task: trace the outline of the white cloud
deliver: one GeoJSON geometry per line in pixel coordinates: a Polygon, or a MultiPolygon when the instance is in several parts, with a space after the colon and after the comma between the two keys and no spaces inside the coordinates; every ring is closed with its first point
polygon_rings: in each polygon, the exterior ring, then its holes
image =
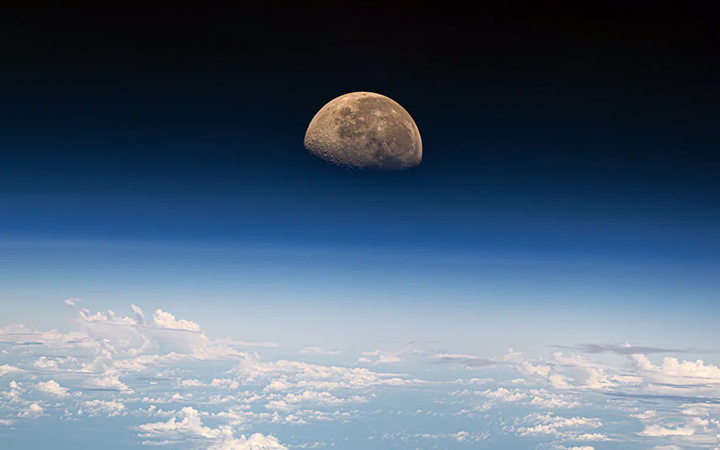
{"type": "Polygon", "coordinates": [[[708,364],[706,365],[703,360],[689,361],[681,361],[672,357],[665,357],[660,365],[655,365],[644,355],[631,355],[630,357],[636,369],[649,380],[661,383],[688,384],[720,384],[720,367],[708,364]]]}
{"type": "Polygon", "coordinates": [[[65,333],[61,333],[55,330],[43,331],[39,331],[20,324],[10,324],[0,329],[0,342],[4,342],[19,346],[23,346],[30,348],[37,346],[43,346],[55,348],[81,347],[87,340],[87,335],[83,333],[73,332],[65,333]]]}
{"type": "Polygon", "coordinates": [[[541,364],[535,365],[528,361],[523,361],[516,365],[516,369],[522,374],[529,377],[538,376],[543,378],[547,377],[551,369],[549,365],[541,364]]]}
{"type": "Polygon", "coordinates": [[[391,352],[385,352],[381,350],[375,350],[373,351],[365,351],[361,352],[361,356],[358,360],[358,363],[387,364],[397,363],[401,361],[400,354],[391,352]]]}
{"type": "Polygon", "coordinates": [[[142,432],[140,436],[144,438],[156,438],[172,440],[181,439],[188,437],[219,438],[223,437],[223,431],[207,427],[203,425],[202,420],[198,411],[191,407],[185,407],[174,417],[165,422],[158,422],[139,425],[137,429],[142,432]]]}
{"type": "Polygon", "coordinates": [[[692,435],[696,432],[693,428],[685,426],[669,427],[664,427],[657,424],[647,426],[642,432],[638,434],[645,436],[661,437],[674,436],[688,436],[692,435]]]}
{"type": "Polygon", "coordinates": [[[4,365],[0,365],[0,376],[4,376],[11,373],[18,373],[23,372],[23,370],[15,366],[10,365],[6,364],[2,364],[4,365]]]}
{"type": "MultiPolygon", "coordinates": [[[[286,449],[275,437],[249,433],[256,424],[278,426],[352,420],[368,414],[411,415],[421,406],[424,419],[447,414],[428,405],[413,405],[411,410],[380,411],[373,402],[389,389],[417,388],[415,398],[458,406],[446,415],[465,414],[488,422],[498,418],[506,432],[538,441],[541,449],[589,450],[592,442],[608,440],[600,420],[592,418],[594,409],[613,422],[620,413],[642,431],[630,437],[613,434],[620,444],[655,436],[650,445],[665,441],[687,447],[715,448],[718,443],[720,407],[698,397],[709,386],[720,387],[717,367],[702,361],[652,360],[642,356],[631,356],[632,366],[615,367],[581,356],[556,353],[546,358],[525,359],[511,348],[505,356],[484,358],[448,350],[442,354],[420,350],[363,352],[358,361],[373,364],[400,362],[421,363],[435,381],[424,381],[404,373],[392,373],[395,366],[334,366],[287,360],[275,361],[241,351],[243,346],[272,347],[277,345],[221,339],[210,340],[197,322],[157,309],[152,317],[134,304],[126,317],[111,310],[94,313],[78,307],[77,299],[68,299],[68,305],[76,309],[83,332],[38,331],[16,324],[0,329],[0,341],[10,343],[8,364],[0,365],[0,375],[13,375],[9,390],[0,386],[0,417],[9,423],[50,413],[69,420],[81,420],[88,416],[145,418],[146,424],[136,429],[147,444],[177,446],[180,440],[189,441],[204,449],[286,449]],[[497,382],[489,378],[456,379],[441,362],[459,363],[474,369],[489,372],[497,382]],[[681,406],[666,395],[696,395],[681,406]],[[95,392],[72,392],[55,381],[72,386],[81,385],[95,392]],[[650,403],[642,403],[635,394],[658,396],[650,403]],[[566,409],[583,405],[583,414],[569,414],[566,409]],[[198,405],[210,405],[210,412],[197,412],[198,405]],[[517,411],[538,413],[515,419],[517,411]],[[513,370],[527,377],[510,380],[513,370]],[[513,405],[501,411],[490,410],[501,404],[513,405]],[[656,405],[652,411],[643,409],[646,404],[656,405]],[[175,410],[190,403],[194,408],[175,410]]],[[[439,433],[432,429],[425,434],[405,436],[466,442],[481,438],[482,432],[439,433]]],[[[301,354],[332,355],[340,351],[306,346],[301,354]]],[[[618,357],[606,354],[608,361],[618,357]]]]}
{"type": "Polygon", "coordinates": [[[123,415],[125,410],[125,406],[123,403],[116,401],[107,401],[96,399],[94,400],[87,401],[82,404],[86,411],[90,416],[105,415],[111,417],[123,415]]]}
{"type": "Polygon", "coordinates": [[[46,382],[40,382],[35,385],[36,390],[46,394],[58,397],[65,397],[69,396],[68,389],[59,385],[58,383],[53,380],[50,380],[46,382]]]}
{"type": "Polygon", "coordinates": [[[54,359],[47,358],[46,356],[40,356],[37,360],[33,362],[33,367],[38,369],[51,370],[58,369],[58,362],[54,359]]]}
{"type": "Polygon", "coordinates": [[[556,416],[551,414],[539,415],[541,414],[534,414],[525,417],[523,421],[529,425],[517,429],[517,433],[521,436],[525,437],[532,436],[551,436],[577,440],[583,435],[586,439],[583,440],[598,440],[605,435],[591,435],[584,433],[578,434],[576,430],[580,430],[588,428],[594,429],[603,426],[599,418],[590,418],[577,416],[568,418],[556,416]]]}
{"type": "Polygon", "coordinates": [[[655,410],[646,410],[646,411],[636,414],[631,414],[630,417],[634,417],[637,418],[642,421],[652,420],[656,418],[657,418],[657,411],[655,410]]]}
{"type": "Polygon", "coordinates": [[[20,417],[34,419],[43,415],[45,409],[38,403],[31,403],[28,407],[17,415],[20,417]]]}
{"type": "Polygon", "coordinates": [[[655,424],[647,425],[639,435],[657,437],[680,436],[693,436],[698,430],[707,431],[710,424],[709,419],[702,419],[695,417],[691,417],[686,420],[685,424],[655,424]]]}
{"type": "Polygon", "coordinates": [[[105,375],[99,377],[93,378],[85,382],[84,386],[91,389],[110,390],[127,392],[130,393],[134,391],[126,385],[119,379],[118,375],[106,373],[105,375]]]}
{"type": "Polygon", "coordinates": [[[241,386],[236,380],[230,379],[216,379],[211,380],[210,386],[221,388],[230,389],[237,389],[241,386]]]}
{"type": "MultiPolygon", "coordinates": [[[[201,327],[197,323],[187,320],[182,319],[178,321],[173,314],[157,309],[153,315],[153,321],[155,325],[161,328],[191,331],[202,331],[201,327]]],[[[135,307],[137,314],[142,312],[139,308],[135,307]]]]}
{"type": "Polygon", "coordinates": [[[368,401],[364,397],[354,396],[348,399],[339,398],[328,392],[319,392],[306,390],[300,394],[289,393],[280,400],[270,400],[266,406],[269,409],[285,411],[302,406],[312,406],[335,407],[350,403],[362,403],[368,401]]]}
{"type": "Polygon", "coordinates": [[[468,379],[458,379],[452,382],[453,384],[470,385],[480,385],[490,383],[492,383],[494,380],[490,378],[472,378],[468,379]]]}
{"type": "MultiPolygon", "coordinates": [[[[209,449],[214,450],[287,450],[287,448],[279,443],[276,438],[256,433],[247,438],[244,435],[238,438],[234,437],[232,427],[222,426],[218,428],[211,428],[203,424],[200,412],[191,407],[185,407],[174,417],[165,422],[148,423],[135,427],[140,433],[140,437],[154,439],[171,444],[179,440],[203,438],[209,441],[209,449]]],[[[159,441],[149,441],[157,443],[159,441]]]]}
{"type": "Polygon", "coordinates": [[[245,382],[256,382],[260,380],[280,378],[283,382],[292,383],[294,387],[306,389],[310,388],[327,390],[342,389],[358,389],[362,390],[382,386],[409,386],[423,384],[421,380],[408,378],[407,375],[375,372],[366,368],[331,366],[327,366],[302,362],[284,360],[274,361],[262,361],[255,357],[247,357],[242,359],[236,368],[231,371],[245,382]]]}
{"type": "Polygon", "coordinates": [[[386,434],[386,438],[391,436],[405,440],[409,437],[412,437],[418,439],[437,440],[446,439],[458,442],[473,443],[486,440],[490,436],[489,432],[477,432],[459,431],[452,433],[437,433],[433,434],[429,433],[417,434],[403,434],[405,433],[394,435],[386,434]]]}
{"type": "Polygon", "coordinates": [[[210,450],[287,450],[287,447],[279,443],[279,441],[273,436],[266,436],[260,433],[256,433],[247,438],[244,435],[239,438],[231,437],[210,448],[210,450]]]}
{"type": "Polygon", "coordinates": [[[573,380],[564,375],[560,374],[553,374],[548,377],[548,380],[553,388],[558,389],[570,389],[574,387],[568,382],[573,380]]]}

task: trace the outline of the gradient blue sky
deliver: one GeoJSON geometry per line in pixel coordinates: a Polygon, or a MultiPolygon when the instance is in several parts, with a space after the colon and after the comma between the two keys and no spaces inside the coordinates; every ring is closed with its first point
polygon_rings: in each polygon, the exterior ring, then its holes
{"type": "Polygon", "coordinates": [[[551,450],[720,449],[720,185],[717,66],[708,38],[715,25],[692,20],[696,15],[657,6],[657,22],[628,10],[603,18],[580,11],[544,9],[479,16],[416,6],[412,24],[388,9],[381,15],[335,6],[318,10],[170,12],[76,14],[70,21],[12,21],[4,26],[15,38],[0,43],[4,60],[0,83],[7,88],[0,106],[0,448],[98,448],[142,448],[151,445],[204,450],[284,450],[288,448],[495,448],[551,450]],[[316,111],[336,96],[359,90],[379,92],[401,103],[414,117],[424,142],[423,164],[411,170],[391,173],[349,171],[328,165],[302,149],[304,131],[316,111]]]}

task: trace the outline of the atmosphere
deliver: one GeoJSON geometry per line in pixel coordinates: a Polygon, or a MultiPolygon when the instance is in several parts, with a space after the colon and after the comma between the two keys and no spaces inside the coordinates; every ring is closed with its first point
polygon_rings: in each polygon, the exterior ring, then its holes
{"type": "Polygon", "coordinates": [[[224,450],[355,449],[720,450],[720,210],[720,96],[715,29],[708,12],[669,8],[514,7],[507,10],[409,5],[341,6],[198,9],[107,8],[91,11],[58,8],[0,16],[3,31],[0,116],[0,448],[224,450]]]}

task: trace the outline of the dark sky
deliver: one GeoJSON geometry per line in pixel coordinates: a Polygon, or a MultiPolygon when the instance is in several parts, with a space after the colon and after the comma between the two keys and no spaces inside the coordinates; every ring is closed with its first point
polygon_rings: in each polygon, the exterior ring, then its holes
{"type": "Polygon", "coordinates": [[[337,6],[312,9],[303,6],[199,10],[154,10],[140,3],[106,10],[41,10],[3,14],[4,37],[0,42],[0,237],[63,237],[206,240],[339,245],[401,246],[646,257],[716,258],[720,257],[720,159],[714,155],[720,147],[720,73],[710,12],[657,6],[612,9],[584,1],[582,8],[516,7],[507,11],[364,4],[337,6]],[[314,113],[334,97],[356,90],[374,91],[395,99],[413,115],[423,137],[424,159],[420,167],[401,173],[353,172],[331,166],[307,154],[302,145],[305,130],[314,113]]]}

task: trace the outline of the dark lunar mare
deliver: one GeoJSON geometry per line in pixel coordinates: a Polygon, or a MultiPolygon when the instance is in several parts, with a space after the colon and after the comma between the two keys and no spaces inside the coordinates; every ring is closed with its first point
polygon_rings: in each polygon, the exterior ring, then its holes
{"type": "Polygon", "coordinates": [[[341,166],[365,169],[398,170],[409,168],[421,163],[422,147],[419,132],[410,114],[394,101],[378,94],[361,92],[348,94],[335,99],[323,107],[313,119],[306,134],[305,145],[310,152],[328,161],[341,166]]]}

